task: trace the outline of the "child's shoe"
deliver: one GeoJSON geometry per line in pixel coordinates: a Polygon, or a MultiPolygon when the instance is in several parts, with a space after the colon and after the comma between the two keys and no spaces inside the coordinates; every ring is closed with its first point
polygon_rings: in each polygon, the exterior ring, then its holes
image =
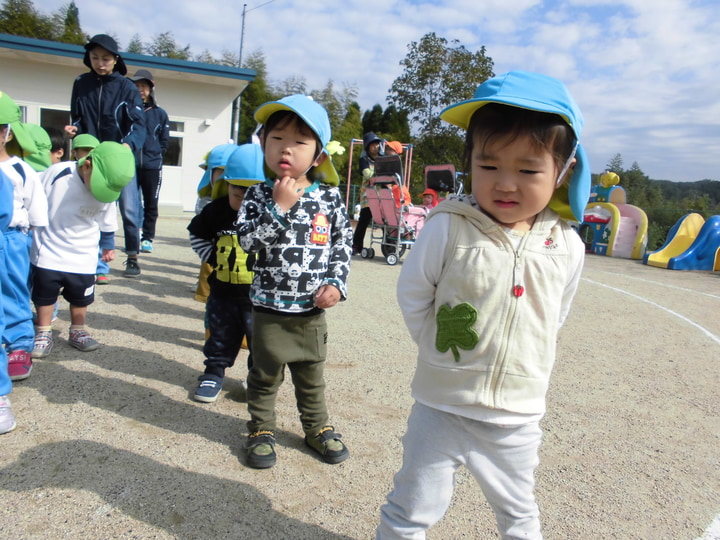
{"type": "Polygon", "coordinates": [[[93,351],[99,348],[99,343],[94,340],[84,328],[78,329],[72,329],[71,327],[68,341],[70,345],[83,352],[93,351]]]}
{"type": "Polygon", "coordinates": [[[54,341],[52,335],[52,331],[41,331],[36,333],[34,340],[34,347],[30,357],[35,358],[44,358],[48,356],[52,350],[54,345],[54,341]]]}
{"type": "Polygon", "coordinates": [[[101,285],[105,285],[109,284],[110,280],[110,275],[108,274],[97,274],[96,277],[96,284],[101,285]]]}
{"type": "Polygon", "coordinates": [[[123,272],[124,277],[128,277],[132,278],[140,276],[141,272],[137,259],[138,258],[128,258],[125,264],[126,266],[124,273],[123,272]]]}
{"type": "Polygon", "coordinates": [[[5,395],[0,397],[0,434],[5,434],[16,428],[16,421],[11,409],[11,403],[8,397],[5,395]]]}
{"type": "Polygon", "coordinates": [[[247,454],[247,464],[251,467],[259,469],[269,468],[275,465],[276,461],[276,454],[274,448],[275,442],[274,432],[266,430],[255,432],[249,435],[246,446],[247,454]]]}
{"type": "Polygon", "coordinates": [[[207,403],[211,403],[216,401],[222,388],[223,382],[223,378],[210,374],[203,374],[198,379],[199,383],[194,393],[193,398],[197,401],[207,403]]]}
{"type": "Polygon", "coordinates": [[[142,240],[140,246],[140,252],[143,253],[152,253],[153,251],[153,245],[151,240],[142,240]]]}
{"type": "Polygon", "coordinates": [[[8,353],[8,373],[12,381],[18,381],[26,379],[29,377],[32,369],[32,360],[31,353],[23,350],[18,350],[8,353]]]}
{"type": "Polygon", "coordinates": [[[341,435],[335,432],[333,426],[324,426],[315,437],[305,436],[306,445],[318,452],[326,463],[332,464],[336,464],[346,460],[349,456],[349,452],[346,446],[340,441],[341,435]]]}

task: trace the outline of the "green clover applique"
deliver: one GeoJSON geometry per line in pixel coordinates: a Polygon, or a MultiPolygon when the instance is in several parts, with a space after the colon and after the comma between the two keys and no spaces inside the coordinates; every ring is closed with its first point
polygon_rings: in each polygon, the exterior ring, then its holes
{"type": "Polygon", "coordinates": [[[446,352],[451,348],[456,362],[460,362],[460,355],[458,349],[471,350],[479,343],[479,336],[472,326],[477,321],[477,311],[475,307],[467,303],[462,303],[452,308],[447,305],[441,306],[436,316],[437,326],[436,347],[439,352],[446,352]]]}

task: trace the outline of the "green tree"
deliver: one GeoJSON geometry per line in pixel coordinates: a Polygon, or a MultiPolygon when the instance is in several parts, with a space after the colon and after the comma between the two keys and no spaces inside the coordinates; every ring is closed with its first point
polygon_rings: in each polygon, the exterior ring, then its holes
{"type": "Polygon", "coordinates": [[[407,112],[411,123],[418,126],[421,136],[440,134],[443,130],[458,131],[452,127],[443,127],[439,118],[440,111],[449,105],[471,97],[478,86],[493,75],[493,60],[488,57],[484,46],[478,51],[473,53],[469,51],[456,40],[450,42],[434,33],[428,33],[418,42],[411,42],[407,56],[399,64],[404,67],[404,72],[392,83],[388,98],[389,103],[407,112]]]}
{"type": "Polygon", "coordinates": [[[84,33],[81,28],[79,16],[79,10],[73,0],[70,3],[62,7],[53,18],[56,22],[56,26],[63,29],[62,33],[58,36],[57,40],[61,42],[79,45],[83,45],[89,40],[89,36],[84,33]]]}
{"type": "Polygon", "coordinates": [[[400,111],[393,105],[389,105],[382,114],[380,126],[380,131],[390,139],[394,140],[398,140],[402,142],[410,142],[410,125],[408,119],[408,115],[407,111],[400,111]]]}
{"type": "Polygon", "coordinates": [[[177,44],[171,31],[154,35],[152,42],[145,47],[147,54],[154,56],[183,60],[191,60],[190,45],[186,45],[184,48],[180,48],[177,44]]]}
{"type": "Polygon", "coordinates": [[[8,34],[26,37],[49,40],[54,40],[52,19],[40,14],[35,8],[32,1],[28,0],[5,0],[0,9],[0,32],[8,34]]]}
{"type": "Polygon", "coordinates": [[[606,170],[610,172],[614,172],[620,176],[623,172],[623,160],[621,154],[617,153],[606,165],[606,170]]]}
{"type": "Polygon", "coordinates": [[[366,110],[362,117],[362,129],[363,133],[372,132],[376,133],[382,130],[383,118],[383,110],[380,104],[376,104],[370,109],[366,110]]]}
{"type": "Polygon", "coordinates": [[[128,45],[127,50],[128,53],[139,54],[144,54],[144,46],[139,35],[137,33],[132,36],[131,40],[128,45]]]}
{"type": "Polygon", "coordinates": [[[258,50],[248,55],[244,62],[242,67],[246,69],[251,69],[256,71],[255,79],[248,85],[241,96],[240,111],[240,125],[239,140],[244,141],[248,140],[256,128],[256,123],[253,117],[255,111],[261,104],[272,100],[276,97],[272,92],[268,83],[267,68],[265,58],[261,51],[258,50]]]}

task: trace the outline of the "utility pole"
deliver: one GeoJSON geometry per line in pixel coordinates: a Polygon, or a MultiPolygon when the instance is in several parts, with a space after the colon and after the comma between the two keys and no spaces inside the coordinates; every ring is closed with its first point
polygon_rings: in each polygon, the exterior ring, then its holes
{"type": "MultiPolygon", "coordinates": [[[[233,110],[231,136],[237,145],[239,140],[241,125],[241,94],[238,95],[233,104],[233,110]]],[[[241,20],[241,29],[239,53],[238,68],[242,67],[243,48],[244,44],[245,23],[246,13],[272,3],[275,0],[270,0],[266,2],[248,10],[247,8],[247,4],[243,4],[241,20]]]]}

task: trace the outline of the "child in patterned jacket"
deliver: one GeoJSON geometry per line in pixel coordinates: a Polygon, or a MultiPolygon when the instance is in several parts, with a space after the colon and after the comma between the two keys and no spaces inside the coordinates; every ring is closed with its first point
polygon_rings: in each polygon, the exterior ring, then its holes
{"type": "Polygon", "coordinates": [[[238,216],[240,244],[245,251],[256,254],[251,295],[253,306],[253,364],[248,376],[248,408],[251,418],[248,424],[247,464],[255,468],[271,468],[276,462],[274,429],[276,425],[275,399],[287,365],[292,376],[306,444],[318,453],[326,463],[341,463],[350,454],[329,422],[324,393],[325,385],[323,374],[327,344],[326,310],[346,298],[351,250],[352,230],[341,195],[337,187],[339,180],[326,149],[331,133],[328,115],[324,108],[307,96],[293,95],[259,106],[254,119],[264,125],[262,142],[265,155],[266,174],[273,173],[271,178],[248,189],[238,216]]]}

